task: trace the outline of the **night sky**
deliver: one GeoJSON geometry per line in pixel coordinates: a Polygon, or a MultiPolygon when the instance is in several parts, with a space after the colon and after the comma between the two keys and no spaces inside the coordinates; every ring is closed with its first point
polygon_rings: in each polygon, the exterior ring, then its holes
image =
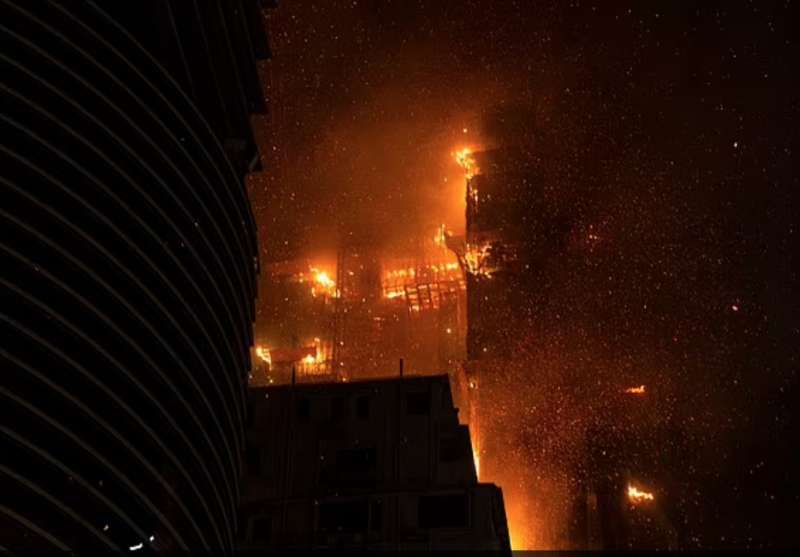
{"type": "MultiPolygon", "coordinates": [[[[523,146],[548,183],[547,204],[561,216],[530,279],[530,298],[517,345],[520,364],[507,370],[510,388],[502,401],[511,410],[497,422],[521,424],[496,437],[510,464],[568,478],[575,471],[570,457],[583,431],[611,411],[602,402],[624,385],[647,384],[657,420],[683,432],[675,444],[692,448],[674,458],[683,491],[672,512],[685,522],[682,544],[687,547],[797,546],[792,527],[799,508],[796,396],[799,336],[797,287],[798,179],[792,168],[797,148],[797,117],[800,104],[795,67],[799,59],[797,6],[789,2],[649,2],[645,3],[436,0],[285,1],[267,15],[273,53],[264,75],[271,112],[260,129],[265,171],[250,183],[265,262],[332,251],[343,237],[365,238],[389,251],[442,222],[463,230],[463,179],[450,154],[458,147],[523,146]]],[[[517,489],[533,497],[544,488],[528,477],[514,477],[517,489]]],[[[558,543],[537,533],[529,535],[535,542],[558,543]]]]}

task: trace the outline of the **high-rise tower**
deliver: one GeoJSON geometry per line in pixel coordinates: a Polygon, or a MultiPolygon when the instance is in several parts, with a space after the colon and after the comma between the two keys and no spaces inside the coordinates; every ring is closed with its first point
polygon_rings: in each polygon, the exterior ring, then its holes
{"type": "Polygon", "coordinates": [[[134,2],[27,2],[1,0],[0,11],[0,397],[0,546],[12,549],[233,549],[243,442],[246,377],[249,369],[258,253],[255,226],[243,176],[259,165],[249,115],[265,109],[255,60],[269,56],[258,0],[198,1],[138,0],[134,2]]]}

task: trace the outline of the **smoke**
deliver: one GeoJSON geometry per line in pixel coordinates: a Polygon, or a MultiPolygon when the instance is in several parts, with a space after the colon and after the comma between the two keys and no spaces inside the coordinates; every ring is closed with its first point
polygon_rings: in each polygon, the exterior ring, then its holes
{"type": "MultiPolygon", "coordinates": [[[[796,279],[793,241],[796,199],[778,186],[792,171],[790,128],[775,107],[787,107],[790,87],[755,86],[756,78],[782,76],[782,67],[711,66],[713,60],[732,60],[722,38],[716,10],[659,7],[657,17],[644,7],[597,15],[595,7],[556,2],[521,11],[519,2],[440,1],[434,2],[284,2],[269,16],[274,54],[265,82],[272,112],[262,135],[266,172],[251,188],[266,258],[284,259],[335,250],[344,243],[366,243],[385,252],[408,250],[414,236],[430,237],[441,221],[453,230],[463,226],[463,175],[449,154],[461,147],[511,149],[540,175],[538,203],[525,207],[532,264],[514,317],[520,337],[508,339],[511,361],[497,373],[498,385],[482,386],[497,413],[486,416],[487,478],[491,480],[492,461],[508,464],[503,478],[510,515],[534,517],[529,537],[540,547],[557,547],[569,526],[564,498],[581,478],[586,432],[597,423],[613,423],[624,414],[610,401],[626,386],[646,384],[648,417],[630,426],[642,436],[666,423],[681,433],[666,437],[679,456],[668,457],[676,472],[673,515],[684,520],[688,548],[719,539],[746,541],[746,528],[764,528],[756,516],[722,516],[720,508],[757,508],[772,516],[765,492],[781,501],[780,458],[797,457],[779,448],[797,427],[790,410],[797,385],[796,279]],[[702,76],[730,75],[721,85],[696,81],[702,76]],[[677,30],[699,28],[692,41],[677,30]],[[755,471],[743,481],[739,470],[755,471]]],[[[652,454],[668,454],[665,448],[653,445],[652,454]]]]}

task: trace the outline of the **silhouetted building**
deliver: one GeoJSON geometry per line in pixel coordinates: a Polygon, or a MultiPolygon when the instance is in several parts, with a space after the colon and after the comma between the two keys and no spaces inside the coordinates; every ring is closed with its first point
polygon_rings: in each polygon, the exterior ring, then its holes
{"type": "Polygon", "coordinates": [[[473,154],[477,173],[467,180],[466,240],[467,312],[468,316],[467,337],[467,356],[469,360],[488,360],[505,357],[535,300],[536,282],[530,279],[556,223],[548,213],[543,179],[524,155],[509,149],[498,149],[473,154]]]}
{"type": "Polygon", "coordinates": [[[446,375],[366,381],[256,388],[249,391],[250,421],[247,435],[246,468],[242,490],[242,549],[294,548],[397,549],[485,549],[511,552],[502,493],[497,486],[477,481],[468,428],[460,424],[446,375]]]}
{"type": "Polygon", "coordinates": [[[244,443],[245,389],[250,360],[258,252],[255,226],[244,184],[244,174],[259,165],[248,114],[265,108],[255,61],[269,54],[258,0],[215,2],[148,0],[104,2],[28,2],[0,1],[0,286],[0,546],[15,550],[233,549],[236,533],[239,483],[244,443]]]}

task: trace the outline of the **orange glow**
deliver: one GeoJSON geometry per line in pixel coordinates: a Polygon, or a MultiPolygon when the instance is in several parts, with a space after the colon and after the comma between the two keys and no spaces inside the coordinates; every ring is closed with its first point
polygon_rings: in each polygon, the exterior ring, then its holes
{"type": "Polygon", "coordinates": [[[438,246],[442,247],[446,247],[446,243],[447,239],[451,234],[446,228],[445,224],[442,224],[437,228],[437,232],[434,238],[434,243],[438,246]]]}
{"type": "Polygon", "coordinates": [[[476,478],[480,479],[480,466],[481,462],[480,455],[480,442],[478,437],[477,428],[473,427],[469,429],[473,458],[473,460],[476,474],[476,478]]]}
{"type": "Polygon", "coordinates": [[[327,344],[323,343],[319,337],[314,337],[313,342],[314,352],[305,354],[300,361],[300,373],[308,375],[323,375],[330,372],[329,360],[330,358],[330,348],[327,344]]]}
{"type": "Polygon", "coordinates": [[[646,390],[646,389],[645,385],[642,385],[634,387],[626,388],[623,392],[630,394],[635,394],[640,395],[645,394],[646,390]]]}
{"type": "Polygon", "coordinates": [[[319,295],[333,297],[338,297],[338,292],[335,282],[326,271],[319,269],[315,267],[311,267],[310,270],[313,280],[312,291],[312,296],[317,296],[319,295]]]}
{"type": "Polygon", "coordinates": [[[468,244],[465,252],[464,259],[467,270],[470,274],[490,278],[495,269],[489,266],[490,245],[489,242],[481,244],[468,244]]]}
{"type": "Polygon", "coordinates": [[[453,155],[460,166],[464,169],[466,178],[469,180],[479,173],[479,169],[473,156],[473,151],[468,148],[464,148],[455,152],[453,155]]]}
{"type": "Polygon", "coordinates": [[[629,483],[627,490],[627,495],[630,502],[634,504],[654,500],[654,494],[650,492],[643,491],[634,486],[629,483]]]}
{"type": "Polygon", "coordinates": [[[255,349],[256,356],[271,366],[272,362],[271,355],[269,349],[265,348],[261,346],[256,346],[255,349]]]}
{"type": "Polygon", "coordinates": [[[382,280],[382,295],[387,300],[406,299],[413,301],[409,305],[409,309],[416,312],[425,309],[434,309],[439,307],[440,301],[440,296],[454,293],[465,289],[462,273],[458,261],[435,261],[413,267],[397,268],[383,271],[382,280]]]}

